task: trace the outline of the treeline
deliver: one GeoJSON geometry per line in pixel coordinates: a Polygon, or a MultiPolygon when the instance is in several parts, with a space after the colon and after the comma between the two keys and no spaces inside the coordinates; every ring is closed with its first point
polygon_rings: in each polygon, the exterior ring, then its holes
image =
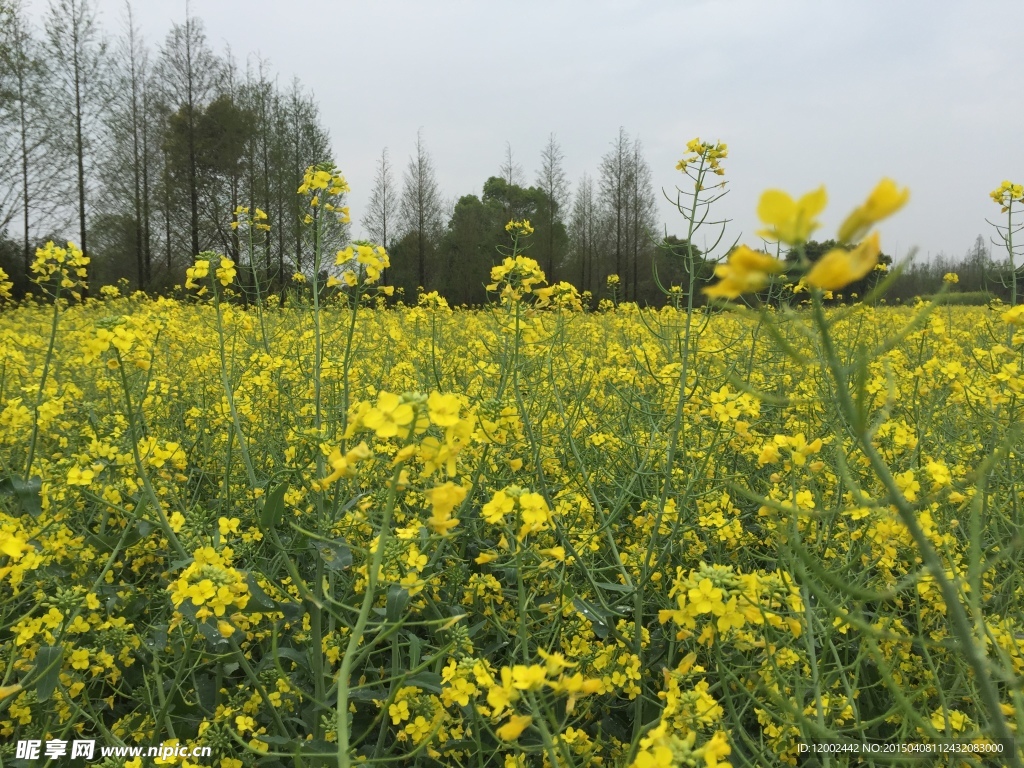
{"type": "Polygon", "coordinates": [[[572,196],[563,163],[563,152],[552,134],[540,155],[532,185],[527,183],[525,173],[508,144],[497,172],[483,181],[481,195],[469,194],[447,203],[439,190],[433,161],[420,134],[399,186],[387,149],[380,156],[369,204],[361,223],[372,239],[388,248],[392,265],[387,278],[408,298],[420,291],[438,291],[454,304],[474,305],[485,301],[489,271],[511,244],[505,225],[512,220],[528,220],[535,231],[525,244],[525,254],[537,260],[551,284],[564,280],[591,294],[592,303],[611,294],[606,281],[611,274],[620,276],[614,297],[643,304],[663,303],[664,297],[655,283],[653,264],[663,284],[680,283],[683,275],[680,240],[659,236],[651,169],[643,155],[641,142],[621,130],[602,159],[595,179],[585,174],[572,196]]]}
{"type": "Polygon", "coordinates": [[[971,248],[959,259],[942,254],[931,260],[916,260],[905,269],[887,294],[887,300],[907,302],[919,297],[935,296],[945,285],[951,294],[950,300],[957,301],[957,294],[971,303],[982,304],[994,298],[1009,302],[1011,294],[1010,286],[1013,275],[1004,252],[999,259],[994,258],[985,237],[979,234],[971,248]],[[945,278],[949,274],[956,275],[956,282],[947,286],[945,278]]]}
{"type": "MultiPolygon", "coordinates": [[[[948,294],[941,301],[963,304],[985,304],[994,299],[1008,302],[1011,297],[1010,287],[1013,274],[1007,258],[995,259],[983,235],[978,235],[972,247],[961,258],[953,258],[941,253],[934,258],[916,258],[908,264],[900,264],[898,273],[878,298],[888,303],[911,303],[919,298],[929,300],[941,292],[948,294]]],[[[881,252],[879,262],[887,268],[885,272],[873,271],[867,276],[849,285],[828,300],[832,303],[852,303],[866,298],[895,266],[893,257],[881,252]]],[[[805,256],[813,263],[834,247],[852,248],[856,244],[840,243],[834,240],[820,241],[811,240],[804,245],[805,256]]],[[[795,260],[796,255],[792,251],[786,254],[787,263],[795,260]]],[[[785,293],[779,298],[789,298],[785,293]]]]}
{"type": "Polygon", "coordinates": [[[317,104],[297,80],[282,89],[264,62],[253,61],[242,70],[229,52],[219,56],[208,44],[201,21],[193,16],[173,25],[160,46],[152,49],[141,36],[128,4],[120,30],[111,34],[101,26],[90,0],[51,0],[40,27],[34,26],[20,0],[0,0],[0,265],[14,279],[16,294],[29,288],[27,273],[37,245],[48,239],[71,239],[91,257],[90,282],[96,286],[126,278],[133,287],[160,292],[182,281],[183,272],[196,253],[212,248],[239,258],[239,244],[230,224],[237,205],[262,208],[276,222],[256,257],[259,267],[281,275],[306,268],[296,186],[307,165],[332,160],[329,134],[320,121],[317,104]]]}
{"type": "MultiPolygon", "coordinates": [[[[161,293],[180,283],[196,252],[215,249],[236,259],[244,283],[248,270],[259,270],[262,286],[283,287],[297,271],[310,276],[313,265],[296,188],[306,166],[333,161],[328,130],[321,123],[318,105],[296,79],[283,89],[265,62],[252,58],[241,68],[229,51],[218,55],[208,43],[200,20],[192,16],[174,25],[156,48],[142,39],[128,3],[118,31],[101,28],[92,0],[51,0],[39,26],[33,25],[21,0],[0,0],[0,267],[12,278],[16,297],[31,289],[28,270],[37,247],[47,240],[73,240],[91,257],[90,282],[94,287],[125,279],[131,287],[161,293]],[[230,224],[237,205],[266,211],[273,226],[251,254],[230,224]]],[[[434,162],[421,132],[406,166],[396,169],[386,147],[380,155],[368,206],[358,219],[371,240],[388,248],[392,265],[383,278],[408,303],[422,290],[438,290],[452,305],[484,303],[489,272],[511,243],[504,226],[511,220],[529,220],[535,230],[526,247],[552,282],[568,281],[589,294],[591,306],[612,294],[607,277],[618,275],[614,298],[646,304],[664,304],[663,286],[684,284],[683,256],[687,243],[665,234],[656,217],[656,193],[641,141],[620,128],[593,174],[584,174],[571,193],[560,144],[551,134],[528,177],[509,145],[477,194],[446,198],[439,189],[434,162]]],[[[887,295],[890,302],[938,293],[947,272],[958,273],[957,292],[1007,298],[1007,268],[994,262],[982,237],[962,260],[919,261],[904,272],[887,295]]],[[[713,265],[699,258],[696,267],[702,285],[712,277],[713,265]]],[[[874,276],[846,292],[846,301],[867,293],[874,276]]],[[[345,226],[332,234],[330,246],[344,246],[350,232],[345,226]]],[[[834,243],[808,243],[808,254],[823,252],[834,243]]]]}
{"type": "MultiPolygon", "coordinates": [[[[16,296],[30,290],[29,269],[36,248],[48,239],[73,240],[91,257],[90,282],[94,287],[126,279],[131,287],[160,293],[179,283],[196,252],[218,249],[280,284],[297,271],[309,274],[312,264],[295,189],[307,165],[332,161],[330,139],[313,99],[296,80],[283,90],[264,62],[252,60],[242,69],[229,52],[219,55],[208,44],[201,21],[193,16],[173,25],[162,43],[152,48],[141,36],[128,3],[118,31],[103,28],[91,0],[51,0],[40,25],[34,26],[21,0],[0,0],[0,266],[14,279],[16,296]],[[238,205],[265,210],[273,226],[254,254],[241,247],[230,221],[238,205]]],[[[617,299],[660,303],[651,264],[666,283],[682,281],[680,259],[661,247],[652,175],[640,142],[620,129],[594,176],[584,175],[572,196],[560,148],[553,134],[542,152],[531,183],[507,145],[504,160],[483,183],[481,194],[448,199],[441,195],[432,159],[420,134],[405,171],[397,178],[386,148],[381,154],[375,186],[362,222],[370,238],[388,248],[393,266],[386,278],[413,301],[419,289],[440,291],[453,305],[482,303],[490,270],[510,241],[504,225],[511,219],[528,219],[536,229],[526,253],[539,261],[551,282],[567,280],[597,299],[608,294],[607,276],[618,274],[617,299]]],[[[337,232],[339,247],[349,233],[337,232]]]]}

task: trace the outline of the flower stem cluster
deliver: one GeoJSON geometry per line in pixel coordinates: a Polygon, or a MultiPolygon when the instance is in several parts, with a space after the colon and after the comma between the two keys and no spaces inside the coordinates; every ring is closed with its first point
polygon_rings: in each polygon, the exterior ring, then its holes
{"type": "Polygon", "coordinates": [[[1000,206],[1002,213],[1007,213],[1014,202],[1018,202],[1024,199],[1024,185],[1013,183],[1005,179],[1002,184],[991,192],[990,196],[994,202],[1000,206]]]}
{"type": "Polygon", "coordinates": [[[493,267],[490,276],[491,282],[486,287],[488,291],[499,291],[503,301],[513,302],[518,301],[528,294],[534,293],[536,287],[546,282],[546,278],[538,263],[533,259],[519,254],[505,258],[501,264],[493,267]]]}
{"type": "Polygon", "coordinates": [[[676,169],[687,174],[692,167],[705,167],[721,177],[725,172],[720,162],[728,156],[728,148],[726,143],[720,142],[714,143],[703,141],[699,138],[693,138],[687,145],[687,152],[677,164],[676,169]]]}
{"type": "Polygon", "coordinates": [[[55,284],[59,289],[69,289],[76,298],[80,297],[77,290],[86,288],[87,265],[91,262],[76,245],[69,241],[66,249],[57,246],[49,240],[44,246],[36,250],[35,258],[30,269],[34,275],[33,280],[42,287],[55,284]]]}
{"type": "Polygon", "coordinates": [[[254,213],[250,215],[250,208],[246,206],[238,206],[234,211],[234,220],[230,225],[232,230],[239,230],[254,229],[261,232],[269,232],[271,228],[268,220],[268,216],[261,208],[256,208],[254,213]]]}
{"type": "MultiPolygon", "coordinates": [[[[390,259],[383,246],[366,244],[355,244],[338,251],[336,255],[335,265],[345,267],[340,279],[332,276],[328,279],[327,286],[331,287],[337,285],[344,284],[349,287],[363,286],[368,287],[378,282],[384,269],[390,267],[390,259]]],[[[389,296],[393,291],[393,286],[385,286],[386,292],[389,296]]]]}
{"type": "Polygon", "coordinates": [[[231,566],[232,550],[226,547],[220,552],[211,547],[203,547],[193,552],[193,561],[170,587],[171,601],[177,610],[187,601],[195,610],[195,618],[203,623],[212,616],[218,620],[218,632],[224,637],[230,637],[237,628],[227,618],[235,619],[236,623],[244,623],[244,617],[232,615],[243,610],[249,602],[249,591],[244,575],[231,566]]]}
{"type": "Polygon", "coordinates": [[[334,214],[339,222],[344,224],[350,221],[349,207],[340,205],[341,197],[351,190],[343,175],[331,163],[324,163],[314,166],[309,166],[305,171],[302,183],[296,193],[307,197],[309,210],[304,217],[304,222],[310,224],[320,208],[334,214]]]}

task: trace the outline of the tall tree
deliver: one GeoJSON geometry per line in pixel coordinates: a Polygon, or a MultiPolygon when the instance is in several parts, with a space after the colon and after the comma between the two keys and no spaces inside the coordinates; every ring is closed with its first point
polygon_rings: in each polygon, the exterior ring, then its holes
{"type": "Polygon", "coordinates": [[[86,176],[87,165],[91,171],[97,124],[101,117],[106,97],[104,82],[107,58],[107,47],[97,23],[95,10],[88,0],[51,0],[45,23],[52,73],[63,111],[71,115],[71,135],[62,142],[64,148],[73,156],[77,173],[77,202],[81,249],[87,252],[87,214],[88,180],[86,176]]]}
{"type": "Polygon", "coordinates": [[[614,272],[621,279],[624,296],[628,289],[626,269],[627,257],[629,250],[629,191],[632,184],[630,177],[632,165],[632,151],[631,144],[624,128],[620,127],[620,131],[610,150],[602,159],[600,166],[600,197],[603,213],[608,221],[610,240],[608,244],[611,253],[614,272]]]}
{"type": "MultiPolygon", "coordinates": [[[[483,286],[496,257],[497,228],[502,209],[497,205],[489,205],[473,195],[465,195],[456,202],[443,239],[442,247],[446,260],[446,277],[443,293],[451,304],[478,304],[486,301],[486,293],[483,286]]],[[[508,236],[502,226],[501,234],[508,236]]]]}
{"type": "MultiPolygon", "coordinates": [[[[245,86],[240,89],[242,104],[256,123],[246,147],[247,188],[245,194],[247,204],[253,213],[257,207],[269,214],[274,212],[271,200],[273,187],[272,174],[272,148],[274,131],[273,116],[277,93],[267,74],[267,63],[263,58],[257,58],[255,69],[248,61],[245,86]]],[[[264,257],[263,269],[269,272],[274,239],[280,239],[280,221],[276,221],[268,235],[263,238],[264,257]]],[[[253,253],[248,255],[254,262],[257,255],[253,253]]]]}
{"type": "MultiPolygon", "coordinates": [[[[389,235],[393,235],[398,204],[398,191],[395,185],[387,147],[382,150],[378,164],[367,210],[362,220],[370,239],[388,249],[389,235]]],[[[383,276],[383,283],[387,284],[388,275],[386,270],[383,276]]]]}
{"type": "Polygon", "coordinates": [[[593,180],[588,174],[584,174],[577,188],[573,203],[569,227],[570,257],[579,273],[579,286],[581,291],[595,292],[595,271],[599,269],[601,221],[599,200],[593,180]]]}
{"type": "MultiPolygon", "coordinates": [[[[131,234],[130,249],[122,255],[133,262],[137,286],[144,290],[149,282],[152,269],[150,210],[150,179],[154,160],[150,152],[152,115],[148,114],[149,92],[148,74],[149,66],[148,53],[136,23],[130,2],[125,2],[125,30],[118,40],[112,81],[113,93],[106,115],[106,123],[109,137],[108,148],[100,174],[104,184],[103,204],[108,213],[124,217],[131,234]]],[[[108,254],[114,258],[123,254],[108,254]]]]}
{"type": "Polygon", "coordinates": [[[246,147],[254,130],[252,115],[237,103],[230,93],[223,93],[215,98],[199,114],[196,123],[196,155],[198,186],[203,196],[201,208],[208,213],[207,230],[220,246],[238,259],[238,246],[234,231],[230,226],[232,213],[239,204],[242,183],[246,173],[246,147]]]}
{"type": "Polygon", "coordinates": [[[414,255],[417,267],[418,286],[427,288],[427,268],[442,230],[443,203],[437,183],[433,162],[424,144],[421,130],[417,132],[416,152],[411,157],[404,175],[404,183],[399,208],[399,215],[402,228],[406,236],[413,235],[414,255]]]}
{"type": "Polygon", "coordinates": [[[395,226],[395,218],[397,214],[399,193],[396,187],[387,147],[382,150],[377,166],[374,181],[367,210],[362,220],[370,239],[387,249],[389,234],[393,234],[395,226]]]}
{"type": "MultiPolygon", "coordinates": [[[[294,79],[283,101],[284,121],[281,127],[284,133],[278,138],[287,148],[287,161],[290,165],[290,178],[282,183],[293,186],[288,197],[289,214],[295,246],[295,268],[300,272],[303,267],[303,238],[307,230],[302,223],[301,199],[295,192],[304,171],[308,166],[331,161],[330,137],[320,124],[318,107],[313,98],[303,91],[298,80],[294,79]]],[[[347,237],[347,228],[339,227],[331,232],[331,247],[340,243],[347,237]]]]}
{"type": "Polygon", "coordinates": [[[13,71],[18,62],[16,47],[19,30],[19,7],[0,0],[0,232],[4,232],[17,214],[19,192],[17,167],[18,163],[17,134],[17,79],[13,71]]]}
{"type": "Polygon", "coordinates": [[[641,285],[648,286],[647,297],[650,301],[656,299],[651,268],[656,242],[656,200],[653,188],[651,168],[642,154],[642,144],[638,137],[633,142],[630,163],[627,208],[630,227],[629,240],[629,260],[632,272],[631,286],[631,297],[634,302],[641,300],[641,285]]]}
{"type": "Polygon", "coordinates": [[[540,244],[539,262],[544,266],[549,282],[554,284],[556,264],[562,254],[557,252],[556,243],[557,225],[564,225],[564,215],[568,207],[568,181],[563,166],[564,158],[554,133],[551,133],[541,155],[541,166],[537,175],[536,184],[546,197],[546,205],[538,212],[546,231],[546,237],[540,244]]]}
{"type": "Polygon", "coordinates": [[[0,231],[5,230],[16,217],[20,217],[23,269],[27,276],[31,262],[32,216],[45,220],[49,226],[56,224],[52,220],[61,202],[61,190],[54,188],[52,174],[47,174],[46,151],[52,140],[53,121],[48,118],[45,97],[49,90],[40,45],[33,35],[20,0],[13,0],[7,4],[0,3],[0,231]]]}
{"type": "MultiPolygon", "coordinates": [[[[515,161],[510,142],[506,140],[505,154],[499,170],[499,176],[506,184],[508,189],[515,187],[521,187],[523,183],[523,169],[521,165],[515,161]]],[[[517,217],[514,211],[510,208],[506,207],[504,217],[505,215],[506,222],[517,217]]]]}
{"type": "Polygon", "coordinates": [[[522,186],[524,182],[524,176],[522,166],[514,160],[514,155],[509,141],[506,141],[505,153],[502,164],[500,168],[500,176],[506,181],[509,186],[522,186]]]}
{"type": "Polygon", "coordinates": [[[202,109],[214,96],[221,72],[221,64],[208,45],[201,20],[188,14],[184,24],[174,24],[162,48],[157,73],[164,100],[172,113],[177,135],[182,141],[186,157],[185,168],[170,166],[171,177],[183,181],[188,195],[189,227],[192,255],[201,252],[200,229],[197,124],[202,109]]]}

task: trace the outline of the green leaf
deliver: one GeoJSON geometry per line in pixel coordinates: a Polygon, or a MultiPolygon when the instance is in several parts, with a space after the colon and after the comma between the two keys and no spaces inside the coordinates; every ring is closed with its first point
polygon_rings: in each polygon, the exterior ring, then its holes
{"type": "Polygon", "coordinates": [[[628,594],[632,594],[635,590],[635,588],[617,583],[609,582],[595,582],[595,586],[603,590],[609,590],[628,594]]]}
{"type": "Polygon", "coordinates": [[[0,479],[0,493],[12,495],[23,512],[35,517],[39,516],[42,510],[41,497],[41,490],[42,482],[40,477],[34,477],[24,480],[16,476],[13,475],[0,479]]]}
{"type": "Polygon", "coordinates": [[[409,668],[415,668],[420,664],[421,656],[422,642],[418,636],[410,632],[407,636],[409,644],[409,668]]]}
{"type": "Polygon", "coordinates": [[[248,572],[246,576],[249,598],[246,608],[252,612],[271,612],[278,609],[277,603],[261,588],[252,572],[248,572]]]}
{"type": "Polygon", "coordinates": [[[441,693],[441,678],[439,674],[432,672],[424,671],[407,678],[407,685],[414,685],[422,689],[430,691],[439,694],[441,693]]]}
{"type": "Polygon", "coordinates": [[[351,550],[343,539],[338,539],[332,542],[327,542],[315,540],[311,542],[319,554],[327,569],[332,570],[343,570],[348,568],[352,565],[353,561],[351,550]]]}
{"type": "Polygon", "coordinates": [[[283,500],[288,489],[288,483],[285,481],[276,486],[268,495],[264,502],[260,517],[260,524],[263,529],[268,530],[276,527],[283,513],[285,504],[283,500]]]}
{"type": "Polygon", "coordinates": [[[608,634],[608,626],[604,612],[586,601],[578,597],[574,597],[573,602],[574,606],[578,612],[591,622],[594,633],[600,639],[605,639],[608,634]]]}
{"type": "Polygon", "coordinates": [[[389,622],[398,622],[401,618],[409,601],[409,594],[407,590],[396,585],[392,585],[388,592],[386,604],[386,617],[389,622]]]}
{"type": "Polygon", "coordinates": [[[36,656],[36,664],[34,668],[34,674],[39,676],[36,679],[36,692],[38,701],[43,702],[49,699],[59,680],[63,657],[63,648],[59,646],[44,646],[39,649],[36,656]]]}

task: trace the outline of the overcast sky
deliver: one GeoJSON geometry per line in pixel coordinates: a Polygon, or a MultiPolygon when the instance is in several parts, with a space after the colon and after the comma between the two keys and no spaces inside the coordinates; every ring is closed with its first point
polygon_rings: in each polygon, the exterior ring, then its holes
{"type": "MultiPolygon", "coordinates": [[[[1019,52],[1024,21],[1024,2],[859,2],[776,0],[671,1],[529,0],[502,3],[489,1],[191,0],[191,12],[203,20],[210,44],[221,53],[229,45],[243,67],[249,53],[265,57],[284,87],[296,76],[314,93],[333,141],[335,159],[352,186],[351,205],[356,236],[382,147],[388,146],[399,180],[421,128],[446,198],[480,192],[484,179],[499,172],[507,140],[532,183],[548,133],[556,133],[573,187],[585,171],[593,175],[620,127],[641,139],[657,188],[671,191],[682,176],[673,168],[692,137],[728,142],[730,154],[725,165],[731,191],[719,210],[733,220],[729,235],[757,245],[756,201],[771,186],[800,194],[825,183],[830,200],[818,239],[830,237],[843,217],[885,175],[912,189],[908,207],[882,226],[883,251],[902,257],[915,245],[922,254],[962,255],[999,212],[987,194],[1005,178],[1024,182],[1024,70],[1019,52]]],[[[135,14],[148,43],[158,48],[173,21],[184,20],[185,1],[134,0],[135,14]]],[[[120,31],[124,16],[122,0],[97,0],[103,26],[111,35],[120,31]]],[[[685,233],[682,217],[663,201],[660,217],[670,233],[685,233]]],[[[30,7],[41,13],[46,0],[31,0],[30,7]]]]}

